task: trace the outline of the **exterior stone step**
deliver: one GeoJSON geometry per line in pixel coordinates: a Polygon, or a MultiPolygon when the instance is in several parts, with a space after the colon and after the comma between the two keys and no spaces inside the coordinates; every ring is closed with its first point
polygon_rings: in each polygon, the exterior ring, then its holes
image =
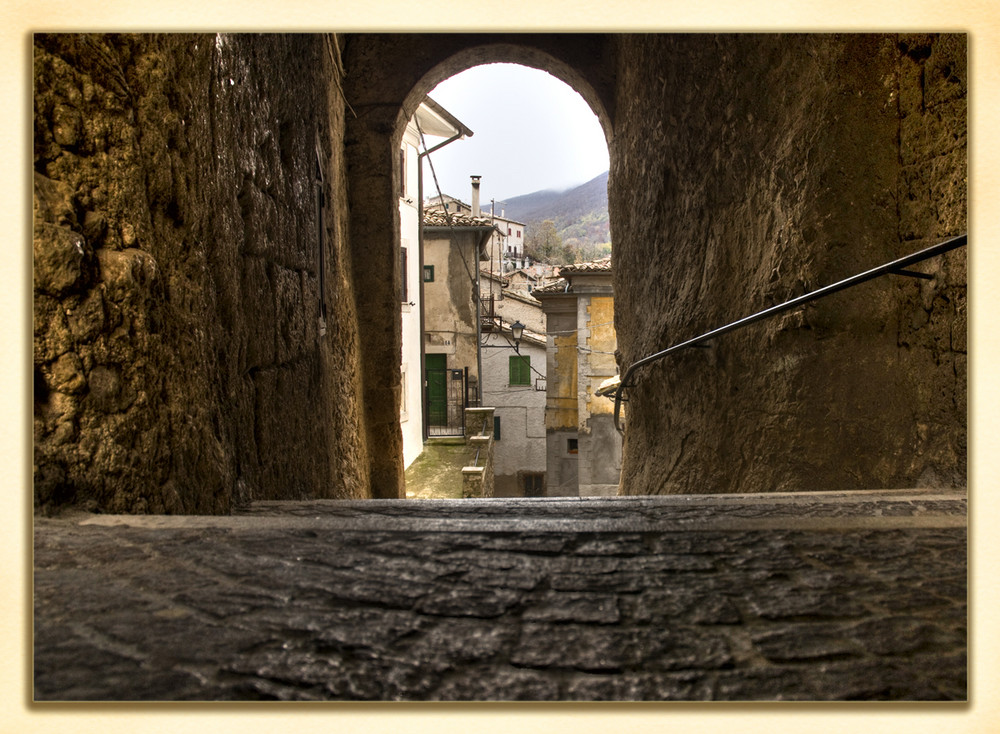
{"type": "Polygon", "coordinates": [[[964,492],[902,490],[887,492],[522,500],[338,501],[257,503],[243,514],[225,517],[77,515],[35,520],[35,699],[40,700],[516,700],[965,700],[967,693],[966,499],[964,492]]]}

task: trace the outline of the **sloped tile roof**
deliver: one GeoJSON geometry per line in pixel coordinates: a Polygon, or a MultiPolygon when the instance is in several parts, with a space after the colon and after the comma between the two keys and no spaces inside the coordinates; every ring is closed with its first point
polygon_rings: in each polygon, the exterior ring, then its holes
{"type": "Polygon", "coordinates": [[[559,294],[567,292],[568,281],[564,279],[561,279],[547,286],[533,289],[532,296],[552,294],[559,294]]]}
{"type": "Polygon", "coordinates": [[[611,263],[611,255],[603,258],[589,262],[570,265],[560,268],[559,275],[587,273],[611,272],[612,268],[611,263]]]}
{"type": "MultiPolygon", "coordinates": [[[[492,223],[488,217],[472,217],[468,215],[451,214],[451,226],[472,227],[493,227],[492,223]]],[[[449,226],[448,219],[443,212],[437,211],[425,211],[423,217],[423,222],[425,226],[434,226],[445,227],[449,226]]]]}

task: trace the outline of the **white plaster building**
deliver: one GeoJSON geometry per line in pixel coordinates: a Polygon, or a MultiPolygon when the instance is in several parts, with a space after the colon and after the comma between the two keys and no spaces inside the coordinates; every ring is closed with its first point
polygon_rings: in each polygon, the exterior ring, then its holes
{"type": "Polygon", "coordinates": [[[420,133],[424,135],[424,144],[431,148],[472,135],[472,131],[430,98],[426,98],[406,127],[399,151],[399,173],[398,184],[400,228],[400,294],[402,330],[401,381],[401,401],[400,422],[403,444],[404,466],[408,467],[422,452],[424,438],[423,315],[423,262],[419,205],[422,195],[421,165],[423,148],[420,133]]]}
{"type": "Polygon", "coordinates": [[[511,342],[509,326],[505,321],[505,330],[484,333],[482,352],[483,403],[494,407],[494,450],[495,496],[544,496],[546,464],[545,396],[546,346],[544,334],[525,330],[516,352],[511,342]]]}

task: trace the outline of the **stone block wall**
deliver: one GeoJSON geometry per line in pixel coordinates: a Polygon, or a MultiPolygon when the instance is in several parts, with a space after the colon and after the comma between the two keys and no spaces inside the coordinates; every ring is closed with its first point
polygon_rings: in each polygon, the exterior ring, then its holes
{"type": "MultiPolygon", "coordinates": [[[[620,36],[615,127],[609,195],[615,252],[615,284],[618,342],[623,365],[744,316],[966,231],[966,40],[964,36],[828,35],[752,35],[620,36]]],[[[926,281],[896,277],[872,283],[688,351],[641,373],[629,396],[622,488],[624,493],[744,492],[964,485],[966,478],[966,251],[960,250],[921,267],[935,277],[926,281]]]]}
{"type": "Polygon", "coordinates": [[[225,512],[242,500],[366,495],[368,470],[357,359],[358,330],[347,249],[343,101],[338,96],[339,50],[332,36],[127,35],[45,34],[34,38],[35,505],[42,510],[70,502],[105,512],[225,512]],[[321,280],[319,251],[321,227],[326,256],[321,280]],[[321,187],[325,203],[320,223],[317,194],[321,187]],[[326,300],[325,335],[320,316],[326,300]]]}

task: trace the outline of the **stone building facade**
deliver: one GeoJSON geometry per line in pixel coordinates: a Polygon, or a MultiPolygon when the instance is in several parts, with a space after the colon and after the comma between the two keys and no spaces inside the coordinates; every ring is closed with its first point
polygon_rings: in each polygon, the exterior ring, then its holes
{"type": "MultiPolygon", "coordinates": [[[[423,240],[423,265],[427,273],[423,278],[424,312],[424,351],[427,369],[459,370],[463,372],[464,393],[462,410],[469,405],[479,405],[480,385],[479,313],[480,263],[487,255],[486,246],[495,230],[487,218],[474,218],[467,215],[455,215],[447,218],[442,214],[432,211],[424,213],[423,240]]],[[[433,424],[440,422],[429,408],[428,421],[433,424]]],[[[451,411],[460,417],[457,406],[451,411]]],[[[453,381],[449,375],[447,388],[453,381]]]]}
{"type": "Polygon", "coordinates": [[[408,467],[421,453],[426,435],[424,353],[425,344],[423,291],[428,272],[433,274],[434,264],[425,267],[423,249],[421,200],[423,184],[420,168],[425,149],[451,144],[473,134],[464,124],[428,97],[408,122],[401,143],[399,158],[400,278],[401,346],[402,354],[401,369],[400,422],[404,467],[408,467]]]}
{"type": "MultiPolygon", "coordinates": [[[[400,424],[399,149],[406,123],[435,84],[478,63],[515,62],[545,70],[576,88],[598,116],[610,145],[609,210],[614,242],[615,317],[620,368],[687,337],[967,229],[967,37],[961,34],[661,34],[39,35],[34,38],[34,371],[35,505],[41,508],[74,503],[122,512],[227,512],[236,502],[257,497],[404,497],[400,424]]],[[[961,249],[923,266],[932,279],[888,278],[723,339],[642,374],[630,392],[620,491],[626,494],[962,485],[967,481],[966,258],[961,249]]]]}
{"type": "Polygon", "coordinates": [[[436,195],[429,198],[424,206],[427,211],[441,213],[447,208],[450,213],[467,216],[488,218],[496,229],[485,248],[490,264],[484,269],[498,275],[525,267],[526,261],[524,250],[526,224],[505,217],[503,208],[498,211],[494,202],[486,202],[485,207],[480,197],[481,176],[472,176],[471,204],[449,195],[436,195]]]}
{"type": "Polygon", "coordinates": [[[596,394],[601,384],[618,373],[615,358],[614,294],[610,258],[561,268],[562,280],[546,288],[533,291],[545,311],[547,326],[547,378],[545,422],[547,449],[547,495],[552,496],[604,496],[618,494],[621,465],[621,438],[613,425],[613,401],[596,394]]]}
{"type": "Polygon", "coordinates": [[[547,363],[544,313],[539,302],[531,297],[500,288],[501,279],[483,272],[482,279],[484,299],[488,291],[493,297],[494,317],[482,336],[481,356],[483,368],[483,400],[485,405],[495,406],[497,439],[495,450],[496,495],[509,497],[522,496],[543,496],[547,466],[545,439],[545,419],[547,363]],[[524,328],[520,342],[513,341],[511,326],[519,322],[524,328]]]}

